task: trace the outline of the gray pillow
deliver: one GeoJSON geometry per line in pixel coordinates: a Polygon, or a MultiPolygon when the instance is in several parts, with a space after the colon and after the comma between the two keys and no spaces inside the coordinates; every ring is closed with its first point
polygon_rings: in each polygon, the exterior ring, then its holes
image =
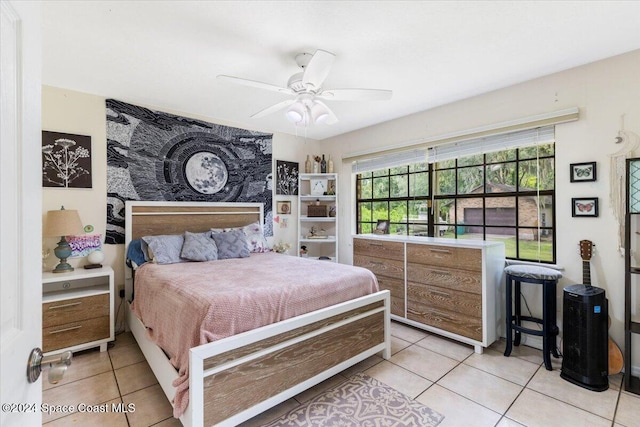
{"type": "Polygon", "coordinates": [[[147,244],[153,255],[153,261],[159,264],[167,264],[185,262],[180,256],[184,240],[183,235],[159,235],[155,236],[146,236],[142,238],[147,244]]]}
{"type": "Polygon", "coordinates": [[[201,233],[192,233],[188,231],[184,233],[184,242],[181,251],[181,258],[193,261],[210,261],[218,259],[218,250],[214,240],[211,237],[211,232],[201,233]]]}
{"type": "Polygon", "coordinates": [[[242,258],[249,257],[250,253],[245,234],[240,230],[233,230],[228,232],[216,233],[213,234],[213,238],[218,249],[218,259],[242,258]]]}

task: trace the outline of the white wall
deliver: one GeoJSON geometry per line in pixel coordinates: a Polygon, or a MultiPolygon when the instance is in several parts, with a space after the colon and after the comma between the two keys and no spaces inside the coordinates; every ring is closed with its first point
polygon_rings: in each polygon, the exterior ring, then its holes
{"type": "MultiPolygon", "coordinates": [[[[61,204],[68,209],[77,209],[84,225],[91,224],[95,229],[94,233],[105,235],[106,225],[106,114],[104,97],[48,86],[42,86],[42,126],[43,130],[92,136],[92,189],[43,188],[42,213],[44,219],[48,210],[60,209],[61,204]]],[[[305,154],[317,152],[318,141],[283,134],[274,134],[272,146],[274,160],[299,161],[303,171],[305,154]]],[[[278,224],[274,224],[274,237],[269,239],[273,243],[281,240],[292,245],[291,254],[296,254],[297,232],[296,214],[297,210],[297,196],[276,196],[274,190],[274,213],[276,200],[292,200],[292,214],[282,216],[289,219],[289,228],[281,228],[278,224]]],[[[104,245],[105,264],[114,267],[116,287],[124,284],[124,245],[104,245]]],[[[151,106],[146,107],[229,126],[239,127],[243,126],[187,113],[165,110],[151,106]]],[[[59,262],[52,253],[47,260],[47,265],[50,270],[59,262]]],[[[58,239],[48,237],[43,242],[50,248],[54,248],[58,239]]],[[[72,265],[81,266],[87,263],[85,258],[69,260],[72,265]]]]}
{"type": "MultiPolygon", "coordinates": [[[[626,129],[640,134],[640,50],[513,86],[322,141],[323,147],[339,158],[345,154],[422,139],[572,107],[580,107],[580,121],[556,126],[556,205],[557,261],[564,269],[558,290],[559,311],[561,311],[562,287],[582,281],[582,266],[578,244],[581,239],[591,240],[596,244],[591,263],[592,283],[606,290],[612,322],[610,333],[619,345],[623,346],[624,292],[624,261],[617,249],[618,227],[609,204],[609,155],[622,148],[614,142],[624,113],[626,129]],[[599,218],[572,218],[570,207],[571,197],[599,197],[600,209],[599,218]],[[588,183],[569,183],[569,163],[597,161],[597,181],[588,183]]],[[[354,230],[355,206],[353,202],[355,185],[349,180],[351,165],[346,162],[336,166],[341,175],[339,220],[342,233],[339,244],[341,262],[351,263],[352,257],[351,239],[347,230],[354,230]]],[[[636,366],[640,365],[640,343],[636,342],[634,348],[636,366]]],[[[540,303],[532,309],[541,314],[540,303]]]]}

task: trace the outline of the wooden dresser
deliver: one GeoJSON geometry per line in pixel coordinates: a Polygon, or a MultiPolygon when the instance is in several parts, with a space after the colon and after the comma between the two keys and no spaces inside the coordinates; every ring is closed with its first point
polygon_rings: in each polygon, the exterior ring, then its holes
{"type": "Polygon", "coordinates": [[[473,345],[476,352],[480,352],[496,340],[501,310],[497,308],[500,297],[499,291],[502,281],[505,252],[503,243],[471,240],[460,240],[405,236],[358,235],[353,238],[353,264],[369,269],[376,274],[381,288],[390,290],[392,302],[392,318],[399,321],[473,345]]]}

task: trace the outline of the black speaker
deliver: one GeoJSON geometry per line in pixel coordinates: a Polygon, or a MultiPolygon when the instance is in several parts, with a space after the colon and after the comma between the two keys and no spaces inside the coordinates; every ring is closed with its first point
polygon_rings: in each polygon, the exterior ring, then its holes
{"type": "Polygon", "coordinates": [[[593,391],[603,391],[608,389],[608,302],[603,289],[587,285],[573,285],[564,288],[563,305],[563,355],[561,377],[575,384],[593,391]]]}

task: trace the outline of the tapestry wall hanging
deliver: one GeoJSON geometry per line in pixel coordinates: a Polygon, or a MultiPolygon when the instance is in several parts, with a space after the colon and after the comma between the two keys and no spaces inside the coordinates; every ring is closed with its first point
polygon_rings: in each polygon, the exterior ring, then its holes
{"type": "Polygon", "coordinates": [[[156,111],[114,100],[108,98],[106,102],[107,136],[107,222],[105,243],[114,244],[124,243],[125,200],[162,201],[245,202],[259,202],[264,204],[264,236],[273,236],[272,189],[272,134],[263,133],[224,126],[156,111]]]}
{"type": "Polygon", "coordinates": [[[42,131],[42,183],[43,187],[76,188],[92,188],[91,167],[91,136],[85,136],[58,132],[42,131]]]}

